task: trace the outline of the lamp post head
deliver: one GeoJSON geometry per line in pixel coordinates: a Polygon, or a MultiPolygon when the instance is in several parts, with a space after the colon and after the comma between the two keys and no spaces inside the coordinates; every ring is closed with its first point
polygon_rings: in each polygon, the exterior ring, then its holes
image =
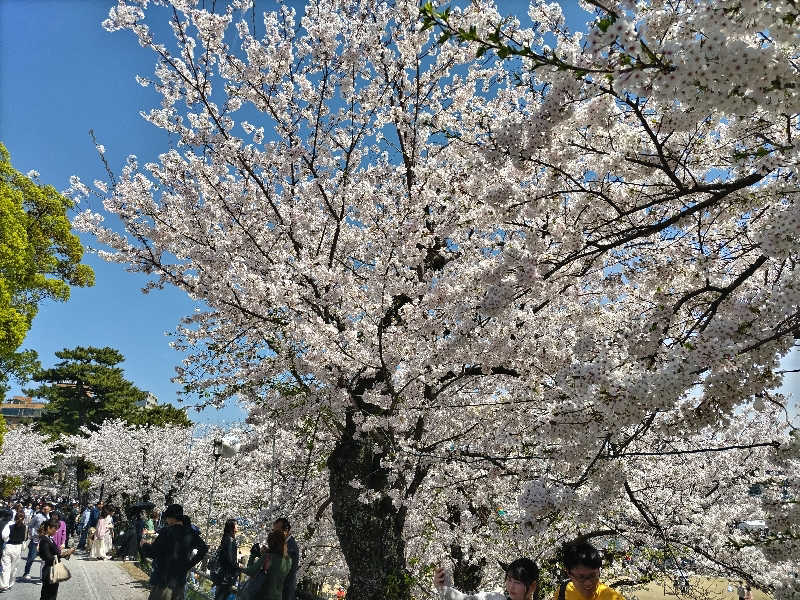
{"type": "Polygon", "coordinates": [[[220,458],[223,454],[223,441],[219,439],[215,439],[213,442],[213,455],[215,460],[220,458]]]}

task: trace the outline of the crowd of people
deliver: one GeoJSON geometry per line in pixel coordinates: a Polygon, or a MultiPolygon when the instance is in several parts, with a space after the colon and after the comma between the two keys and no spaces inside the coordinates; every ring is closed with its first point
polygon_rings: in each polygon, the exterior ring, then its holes
{"type": "Polygon", "coordinates": [[[227,600],[238,597],[250,600],[295,600],[296,578],[300,556],[288,519],[282,517],[269,525],[265,541],[253,543],[248,558],[240,559],[237,541],[238,525],[235,519],[226,520],[220,546],[209,562],[209,549],[199,530],[184,513],[181,505],[171,503],[162,513],[134,508],[127,515],[118,508],[100,501],[81,507],[79,503],[69,500],[25,499],[0,506],[0,592],[11,589],[17,581],[18,571],[23,570],[19,581],[32,581],[31,570],[38,556],[41,560],[41,600],[56,600],[59,582],[50,576],[55,564],[77,552],[92,560],[129,559],[139,560],[151,567],[149,600],[183,600],[186,595],[186,584],[192,570],[201,564],[209,568],[214,600],[227,600]],[[250,576],[244,581],[242,575],[250,576]]]}
{"type": "MultiPolygon", "coordinates": [[[[27,499],[0,505],[0,593],[15,586],[18,572],[22,570],[21,581],[30,581],[32,567],[37,557],[41,558],[41,600],[56,600],[59,584],[50,574],[60,560],[80,551],[88,559],[107,560],[114,556],[122,560],[130,558],[149,564],[151,571],[149,600],[183,600],[186,596],[186,586],[192,572],[201,563],[210,575],[214,600],[295,600],[300,551],[287,518],[280,518],[269,524],[263,533],[267,539],[252,544],[248,558],[240,557],[237,538],[240,529],[236,519],[226,519],[217,553],[209,554],[209,546],[179,504],[170,504],[162,513],[133,508],[126,519],[117,507],[99,502],[81,508],[78,502],[27,499]]],[[[600,581],[602,555],[586,540],[565,545],[561,552],[562,563],[569,580],[556,586],[552,600],[624,600],[621,595],[600,581]]],[[[509,563],[499,563],[505,575],[503,590],[465,594],[455,588],[446,569],[441,566],[435,570],[433,582],[442,600],[533,600],[539,597],[539,568],[531,558],[521,557],[509,563]]],[[[737,589],[739,600],[752,599],[749,586],[740,583],[737,589]]],[[[340,598],[345,591],[339,588],[340,598]]]]}
{"type": "MultiPolygon", "coordinates": [[[[219,547],[208,562],[214,600],[240,598],[250,600],[296,600],[296,578],[300,557],[299,548],[291,532],[291,526],[287,518],[280,518],[272,523],[265,542],[252,544],[246,565],[240,557],[237,542],[238,524],[236,519],[226,519],[219,547]],[[241,586],[243,574],[250,576],[241,586]]],[[[205,561],[209,548],[200,535],[199,530],[183,512],[181,505],[173,504],[164,509],[162,525],[153,542],[140,544],[141,555],[152,560],[150,600],[176,600],[184,597],[188,577],[193,568],[205,561]]]]}
{"type": "Polygon", "coordinates": [[[42,565],[40,577],[42,584],[40,599],[45,600],[55,600],[58,590],[58,581],[51,581],[50,572],[61,558],[67,558],[73,554],[75,549],[69,547],[69,538],[75,536],[79,512],[77,503],[30,500],[12,502],[0,508],[0,593],[9,590],[16,584],[18,571],[24,562],[24,567],[21,579],[25,581],[31,581],[31,569],[38,555],[42,560],[42,565]]]}

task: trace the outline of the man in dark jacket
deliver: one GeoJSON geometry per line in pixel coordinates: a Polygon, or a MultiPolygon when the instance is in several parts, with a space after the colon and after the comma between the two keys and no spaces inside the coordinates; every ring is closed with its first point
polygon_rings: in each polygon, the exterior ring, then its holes
{"type": "Polygon", "coordinates": [[[95,506],[91,510],[88,525],[89,528],[95,527],[96,529],[98,523],[103,506],[103,501],[98,501],[95,506]]]}
{"type": "Polygon", "coordinates": [[[73,502],[65,517],[66,521],[66,539],[65,546],[69,548],[69,538],[74,537],[77,532],[77,523],[79,515],[78,504],[77,502],[73,502]]]}
{"type": "Polygon", "coordinates": [[[155,541],[151,544],[142,544],[141,553],[145,556],[152,558],[157,565],[152,578],[153,587],[148,600],[182,600],[187,576],[192,567],[202,561],[209,548],[197,532],[189,526],[184,525],[182,505],[172,504],[165,509],[163,516],[167,526],[160,531],[155,541]]]}
{"type": "Polygon", "coordinates": [[[299,565],[299,548],[295,539],[291,534],[291,526],[289,520],[284,517],[279,517],[273,524],[272,531],[283,531],[287,538],[287,553],[292,562],[291,567],[284,581],[283,600],[295,600],[296,590],[296,578],[299,565]]]}

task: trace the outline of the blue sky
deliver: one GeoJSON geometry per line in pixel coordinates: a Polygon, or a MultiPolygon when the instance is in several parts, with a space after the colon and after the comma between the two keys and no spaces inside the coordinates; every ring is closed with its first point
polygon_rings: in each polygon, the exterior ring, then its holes
{"type": "MultiPolygon", "coordinates": [[[[117,169],[128,154],[136,154],[144,163],[169,147],[167,136],[141,119],[139,111],[157,105],[158,99],[152,88],[143,88],[135,82],[134,75],[150,76],[155,62],[151,53],[141,48],[130,33],[107,33],[100,24],[115,3],[109,0],[0,0],[0,140],[10,149],[14,166],[23,173],[33,169],[40,172],[42,181],[63,190],[70,176],[77,173],[86,184],[105,175],[88,133],[91,128],[105,147],[111,167],[117,169]]],[[[88,253],[85,261],[95,269],[97,282],[93,288],[73,290],[69,303],[44,303],[23,347],[36,349],[44,365],[55,363],[54,351],[67,347],[108,345],[119,349],[126,357],[124,365],[128,378],[164,401],[174,401],[178,387],[169,381],[183,356],[170,348],[165,333],[173,330],[181,316],[192,313],[194,306],[185,294],[172,288],[143,295],[140,291],[145,281],[141,275],[128,273],[119,265],[104,263],[88,253]]],[[[233,404],[225,409],[189,415],[199,422],[223,422],[241,419],[243,412],[233,404]]],[[[498,0],[502,12],[526,15],[527,3],[520,0],[498,0]]],[[[276,5],[273,0],[260,0],[257,8],[270,10],[276,5]]],[[[788,389],[800,390],[800,378],[795,375],[790,378],[788,389]]],[[[787,366],[800,369],[800,358],[796,353],[787,366]]],[[[572,2],[567,14],[574,17],[577,12],[572,2]]]]}

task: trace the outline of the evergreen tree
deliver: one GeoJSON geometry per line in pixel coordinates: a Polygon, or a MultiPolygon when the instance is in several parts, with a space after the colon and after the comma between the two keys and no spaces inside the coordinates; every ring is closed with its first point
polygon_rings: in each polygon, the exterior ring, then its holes
{"type": "Polygon", "coordinates": [[[185,410],[170,404],[162,404],[141,409],[126,419],[129,423],[136,425],[149,426],[158,426],[173,425],[181,427],[190,427],[194,424],[188,417],[185,410]]]}
{"type": "MultiPolygon", "coordinates": [[[[124,356],[117,350],[110,347],[78,347],[54,353],[62,360],[51,368],[41,370],[31,378],[41,386],[25,391],[30,395],[47,400],[48,405],[45,412],[37,423],[37,429],[56,440],[63,436],[79,434],[83,425],[94,431],[106,420],[121,419],[135,425],[156,425],[175,424],[183,426],[192,425],[184,411],[172,406],[138,407],[137,403],[144,401],[148,394],[125,378],[120,363],[124,362],[124,356]]],[[[86,481],[94,465],[82,459],[76,462],[76,478],[80,489],[86,491],[86,481]]]]}
{"type": "Polygon", "coordinates": [[[41,431],[55,438],[65,435],[78,434],[82,425],[95,430],[105,419],[122,419],[133,424],[162,424],[175,423],[181,425],[190,424],[184,412],[174,407],[159,406],[147,409],[141,408],[136,404],[145,400],[147,393],[126,379],[120,365],[125,358],[118,350],[108,347],[77,347],[56,352],[56,356],[61,359],[54,367],[42,370],[33,376],[33,380],[42,383],[39,387],[27,391],[30,395],[47,400],[48,406],[38,426],[41,431]]]}

